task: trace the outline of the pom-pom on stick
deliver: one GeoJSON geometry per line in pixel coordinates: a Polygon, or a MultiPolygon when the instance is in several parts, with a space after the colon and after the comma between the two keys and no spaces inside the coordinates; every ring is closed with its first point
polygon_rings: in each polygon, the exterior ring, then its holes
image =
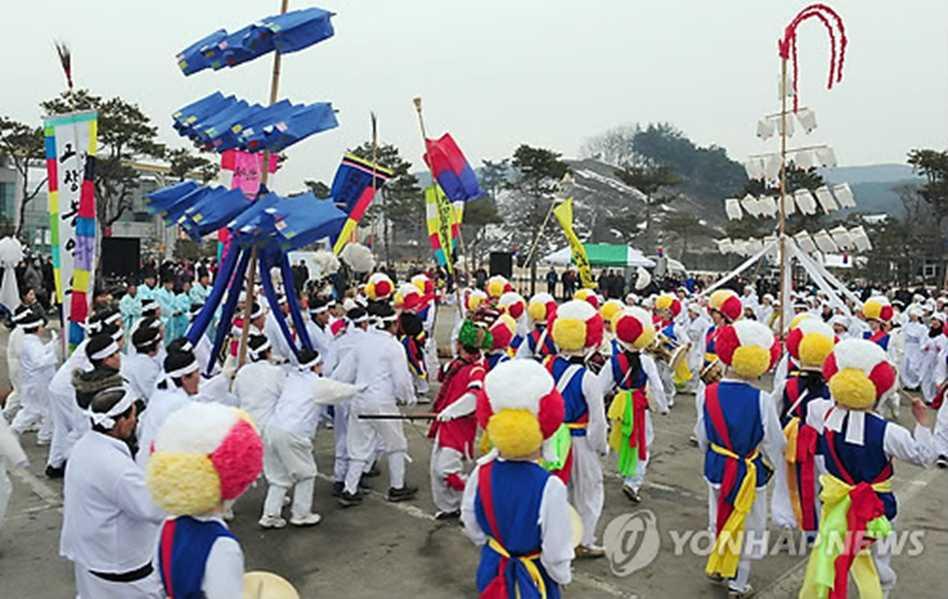
{"type": "Polygon", "coordinates": [[[835,83],[842,81],[845,53],[848,41],[842,19],[833,9],[824,4],[817,3],[807,6],[799,12],[785,29],[783,38],[777,42],[780,58],[792,61],[792,81],[794,112],[799,109],[798,82],[797,41],[796,36],[798,25],[811,18],[816,18],[820,20],[828,32],[830,40],[830,65],[827,89],[831,89],[835,83]]]}
{"type": "Polygon", "coordinates": [[[71,62],[71,51],[66,43],[57,41],[54,44],[63,70],[65,75],[69,91],[73,91],[73,86],[71,62]]]}

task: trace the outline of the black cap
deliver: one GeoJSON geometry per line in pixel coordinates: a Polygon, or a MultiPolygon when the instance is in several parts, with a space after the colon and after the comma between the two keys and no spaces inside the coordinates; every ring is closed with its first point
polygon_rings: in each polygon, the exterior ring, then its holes
{"type": "Polygon", "coordinates": [[[111,335],[104,333],[99,333],[90,338],[85,348],[86,354],[90,361],[100,361],[120,351],[118,345],[111,335]]]}

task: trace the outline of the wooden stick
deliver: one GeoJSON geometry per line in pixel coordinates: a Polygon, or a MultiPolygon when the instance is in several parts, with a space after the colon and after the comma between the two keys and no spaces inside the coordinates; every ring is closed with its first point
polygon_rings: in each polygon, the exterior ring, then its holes
{"type": "Polygon", "coordinates": [[[782,338],[784,334],[785,316],[789,301],[789,290],[785,284],[786,274],[786,238],[785,234],[787,183],[787,162],[786,158],[787,148],[787,59],[781,59],[781,101],[782,105],[781,114],[781,158],[780,181],[779,245],[778,250],[780,265],[779,272],[780,279],[779,283],[780,309],[778,320],[778,335],[782,338]]]}
{"type": "MultiPolygon", "coordinates": [[[[249,335],[250,319],[255,298],[254,288],[256,271],[258,260],[258,250],[255,246],[252,250],[250,263],[246,281],[245,303],[243,312],[241,336],[238,348],[238,368],[245,365],[249,335]]],[[[271,106],[276,103],[281,70],[281,53],[275,49],[271,79],[269,103],[271,106]]],[[[269,179],[270,150],[265,150],[263,154],[262,169],[260,181],[261,187],[265,186],[269,179]]],[[[289,0],[281,0],[281,15],[288,11],[289,0]]]]}
{"type": "MultiPolygon", "coordinates": [[[[454,278],[454,284],[459,317],[464,319],[464,313],[456,269],[454,265],[450,262],[452,259],[451,252],[445,252],[445,259],[454,278]]],[[[427,151],[427,136],[422,111],[422,97],[414,97],[413,101],[418,117],[421,135],[425,152],[427,151]]],[[[438,184],[430,165],[427,165],[431,178],[433,187],[438,184]]],[[[465,272],[470,286],[471,281],[469,272],[465,272]]],[[[460,225],[459,227],[459,240],[460,238],[460,225]]],[[[435,303],[435,310],[437,310],[437,304],[435,303]]]]}
{"type": "Polygon", "coordinates": [[[363,420],[432,420],[437,418],[437,413],[406,414],[398,413],[396,414],[361,414],[357,416],[358,419],[363,420]]]}
{"type": "Polygon", "coordinates": [[[551,203],[543,222],[534,239],[524,265],[531,267],[531,295],[535,294],[535,279],[534,274],[535,253],[538,247],[538,244],[544,233],[549,221],[553,215],[553,211],[558,203],[558,199],[554,197],[551,203]]]}

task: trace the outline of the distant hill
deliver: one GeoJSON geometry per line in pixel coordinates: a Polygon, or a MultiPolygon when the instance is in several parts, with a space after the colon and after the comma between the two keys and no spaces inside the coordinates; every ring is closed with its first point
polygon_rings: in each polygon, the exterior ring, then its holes
{"type": "Polygon", "coordinates": [[[905,213],[902,203],[894,188],[906,184],[917,184],[923,180],[913,172],[912,166],[902,164],[878,164],[874,165],[828,168],[819,170],[829,184],[849,183],[854,194],[857,206],[856,210],[862,212],[885,213],[895,217],[902,217],[905,213]]]}

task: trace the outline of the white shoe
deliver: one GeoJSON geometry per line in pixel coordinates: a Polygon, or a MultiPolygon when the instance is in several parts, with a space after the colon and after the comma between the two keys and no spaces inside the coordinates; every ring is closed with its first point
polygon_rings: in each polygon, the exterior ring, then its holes
{"type": "Polygon", "coordinates": [[[51,440],[47,439],[37,438],[37,442],[36,440],[38,446],[46,446],[50,445],[51,440]]]}
{"type": "Polygon", "coordinates": [[[298,518],[296,517],[291,517],[290,522],[293,526],[302,527],[314,526],[321,522],[321,515],[317,513],[311,513],[298,518]]]}
{"type": "Polygon", "coordinates": [[[277,516],[262,516],[258,522],[259,526],[265,529],[281,529],[287,526],[287,522],[284,518],[277,516]]]}

